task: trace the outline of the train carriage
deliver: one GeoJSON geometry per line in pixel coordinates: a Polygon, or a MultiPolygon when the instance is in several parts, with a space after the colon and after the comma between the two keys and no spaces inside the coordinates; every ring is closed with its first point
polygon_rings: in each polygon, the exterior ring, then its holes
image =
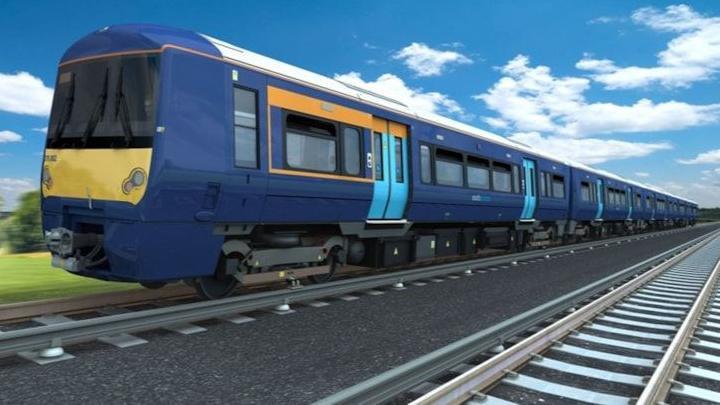
{"type": "Polygon", "coordinates": [[[655,222],[681,219],[666,215],[670,196],[602,171],[562,159],[444,117],[412,110],[402,102],[318,75],[190,31],[147,25],[118,25],[94,32],[72,45],[60,62],[43,166],[42,193],[43,224],[54,265],[80,275],[118,281],[139,282],[152,289],[180,279],[194,285],[203,297],[216,298],[230,294],[238,282],[310,279],[317,282],[328,280],[342,264],[386,267],[439,257],[473,255],[485,248],[521,249],[611,233],[636,232],[655,222]],[[633,195],[640,192],[644,210],[634,208],[633,195]]]}

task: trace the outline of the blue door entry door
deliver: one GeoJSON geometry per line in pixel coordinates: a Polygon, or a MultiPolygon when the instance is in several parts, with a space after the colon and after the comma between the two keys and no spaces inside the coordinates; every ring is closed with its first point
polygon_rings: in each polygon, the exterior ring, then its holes
{"type": "Polygon", "coordinates": [[[597,185],[596,190],[596,197],[598,205],[596,215],[594,219],[599,220],[603,218],[604,206],[604,183],[602,179],[597,179],[596,181],[597,185]]]}
{"type": "Polygon", "coordinates": [[[375,118],[373,126],[373,163],[374,177],[373,198],[368,215],[368,220],[399,220],[403,218],[407,204],[409,189],[407,126],[375,118]]]}
{"type": "Polygon", "coordinates": [[[536,186],[537,182],[536,177],[536,166],[534,160],[527,159],[523,159],[524,187],[524,203],[523,210],[521,214],[521,220],[533,220],[537,204],[537,193],[536,186]]]}

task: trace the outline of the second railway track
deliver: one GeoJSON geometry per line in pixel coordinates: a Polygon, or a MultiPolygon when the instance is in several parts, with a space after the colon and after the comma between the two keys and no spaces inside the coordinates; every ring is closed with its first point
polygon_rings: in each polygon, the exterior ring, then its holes
{"type": "Polygon", "coordinates": [[[546,401],[553,403],[573,403],[577,401],[609,405],[635,403],[642,404],[664,403],[670,395],[673,403],[720,403],[720,292],[718,284],[720,277],[720,237],[715,237],[688,250],[670,263],[658,266],[562,318],[508,349],[439,386],[412,402],[416,404],[461,403],[484,404],[534,403],[546,401]]]}

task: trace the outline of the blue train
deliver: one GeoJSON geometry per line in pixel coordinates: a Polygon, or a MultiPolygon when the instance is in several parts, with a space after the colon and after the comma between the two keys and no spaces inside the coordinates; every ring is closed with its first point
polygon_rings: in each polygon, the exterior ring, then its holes
{"type": "Polygon", "coordinates": [[[327,281],[340,266],[394,266],[438,257],[471,255],[489,247],[516,250],[583,239],[695,224],[696,203],[615,175],[545,154],[491,133],[432,114],[412,110],[403,103],[245,50],[196,32],[151,25],[117,25],[97,30],[70,46],[60,61],[43,165],[42,190],[43,225],[54,266],[85,276],[115,281],[138,282],[152,289],[181,279],[195,286],[202,297],[217,298],[228,295],[239,283],[307,278],[317,282],[327,281]]]}

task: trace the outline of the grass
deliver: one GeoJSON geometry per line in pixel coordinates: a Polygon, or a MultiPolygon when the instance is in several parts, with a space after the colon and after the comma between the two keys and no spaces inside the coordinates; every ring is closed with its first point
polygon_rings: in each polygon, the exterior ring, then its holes
{"type": "Polygon", "coordinates": [[[142,288],[138,284],[129,283],[107,282],[74,275],[63,270],[51,267],[50,262],[50,255],[46,253],[30,253],[26,254],[0,255],[0,304],[53,298],[57,298],[142,288]]]}

